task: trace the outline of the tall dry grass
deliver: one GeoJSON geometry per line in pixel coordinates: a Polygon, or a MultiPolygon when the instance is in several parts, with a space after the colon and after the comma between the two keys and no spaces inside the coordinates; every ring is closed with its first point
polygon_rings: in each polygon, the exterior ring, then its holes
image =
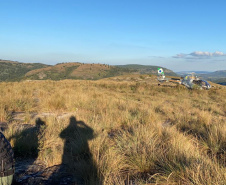
{"type": "MultiPolygon", "coordinates": [[[[19,123],[13,121],[13,112],[24,112],[28,115],[35,113],[47,125],[39,135],[39,143],[38,158],[44,161],[49,166],[61,164],[63,159],[65,142],[59,135],[69,126],[71,116],[83,122],[94,131],[93,137],[87,141],[86,137],[73,138],[73,148],[80,152],[81,143],[88,142],[88,148],[79,153],[90,153],[92,160],[88,162],[81,158],[80,162],[71,163],[71,168],[75,170],[74,173],[78,173],[86,180],[87,184],[96,184],[102,182],[102,184],[199,184],[226,184],[226,126],[226,88],[217,88],[206,91],[196,90],[192,91],[180,86],[172,87],[165,87],[152,85],[145,82],[117,82],[104,80],[100,81],[80,81],[67,80],[63,81],[36,81],[13,83],[0,83],[0,121],[12,121],[5,135],[9,138],[16,134],[20,135],[23,130],[15,129],[19,123]],[[70,116],[59,116],[66,112],[70,113],[70,116]],[[47,112],[52,114],[45,116],[47,112]]],[[[28,117],[23,121],[35,125],[35,117],[28,117]]],[[[11,141],[13,147],[16,141],[15,137],[11,141]]],[[[21,141],[21,146],[25,145],[26,141],[21,141]]],[[[80,131],[73,134],[81,134],[80,131]]]]}

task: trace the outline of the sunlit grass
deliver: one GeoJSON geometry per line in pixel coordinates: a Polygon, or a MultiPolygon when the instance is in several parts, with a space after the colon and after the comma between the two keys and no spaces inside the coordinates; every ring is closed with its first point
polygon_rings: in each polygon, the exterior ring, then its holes
{"type": "MultiPolygon", "coordinates": [[[[35,112],[47,125],[39,137],[39,149],[38,158],[44,161],[47,166],[61,164],[64,146],[64,142],[60,135],[63,130],[68,127],[71,115],[82,121],[94,130],[94,137],[88,141],[89,149],[92,155],[93,164],[97,169],[98,177],[94,177],[85,161],[78,165],[85,164],[80,175],[88,172],[90,184],[95,184],[97,178],[101,179],[104,184],[148,184],[152,183],[163,184],[226,184],[226,152],[226,89],[218,88],[207,91],[196,90],[192,91],[180,86],[170,87],[157,86],[143,82],[117,82],[108,80],[94,81],[81,81],[66,80],[62,81],[36,81],[8,83],[0,83],[0,121],[12,121],[9,129],[5,131],[5,135],[9,138],[14,135],[20,136],[21,130],[15,129],[17,124],[12,117],[14,112],[25,112],[27,116],[24,122],[35,125],[35,117],[28,116],[35,112]],[[60,117],[63,113],[71,113],[67,116],[60,117]],[[49,112],[50,116],[42,115],[49,112]]],[[[26,135],[20,143],[22,150],[24,146],[29,147],[19,152],[31,151],[32,145],[26,142],[26,135]]],[[[10,141],[14,147],[16,137],[10,141]]],[[[78,147],[78,141],[74,141],[74,148],[78,147]]]]}

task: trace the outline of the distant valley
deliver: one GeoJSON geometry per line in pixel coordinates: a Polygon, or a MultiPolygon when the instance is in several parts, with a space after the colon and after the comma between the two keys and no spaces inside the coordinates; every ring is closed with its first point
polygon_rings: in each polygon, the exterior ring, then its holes
{"type": "Polygon", "coordinates": [[[202,79],[223,85],[226,85],[226,70],[220,70],[218,71],[213,72],[205,71],[187,71],[177,72],[177,74],[184,77],[185,76],[192,73],[193,72],[199,77],[202,79]]]}

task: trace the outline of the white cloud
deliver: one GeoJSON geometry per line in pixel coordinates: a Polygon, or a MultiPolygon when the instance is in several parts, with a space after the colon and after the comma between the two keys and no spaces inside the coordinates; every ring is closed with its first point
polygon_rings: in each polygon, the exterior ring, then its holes
{"type": "Polygon", "coordinates": [[[212,53],[210,52],[196,51],[189,54],[189,55],[193,56],[197,57],[196,56],[200,57],[201,56],[206,56],[210,57],[215,56],[224,56],[226,55],[222,52],[217,51],[212,53]]]}
{"type": "Polygon", "coordinates": [[[196,51],[193,52],[189,54],[185,54],[181,53],[176,55],[177,56],[173,56],[173,58],[180,58],[195,59],[208,58],[213,57],[226,56],[226,54],[222,52],[218,51],[212,53],[212,52],[196,51]]]}
{"type": "Polygon", "coordinates": [[[226,56],[226,54],[225,54],[222,52],[217,51],[212,54],[215,56],[226,56]]]}

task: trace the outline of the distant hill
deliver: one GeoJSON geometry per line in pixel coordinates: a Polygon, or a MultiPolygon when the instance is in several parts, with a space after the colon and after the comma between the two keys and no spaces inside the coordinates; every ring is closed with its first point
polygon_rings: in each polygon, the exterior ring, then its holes
{"type": "Polygon", "coordinates": [[[179,71],[181,72],[176,72],[177,74],[181,76],[185,76],[189,74],[194,73],[200,75],[212,73],[213,72],[205,71],[179,71]]]}
{"type": "Polygon", "coordinates": [[[199,74],[197,75],[206,79],[217,78],[226,78],[226,70],[220,70],[218,71],[212,72],[206,71],[187,71],[177,72],[178,75],[180,75],[184,76],[192,73],[193,72],[196,74],[199,74]]]}
{"type": "MultiPolygon", "coordinates": [[[[48,67],[47,68],[39,69],[31,71],[26,74],[26,78],[33,79],[50,79],[54,80],[69,79],[84,79],[95,80],[110,77],[123,75],[128,74],[157,74],[157,70],[158,66],[154,66],[134,65],[122,65],[112,66],[104,64],[94,64],[74,63],[63,63],[48,67]]],[[[177,76],[174,72],[165,68],[163,68],[165,72],[166,75],[177,76]]]]}
{"type": "Polygon", "coordinates": [[[22,79],[26,73],[30,71],[35,69],[47,67],[48,65],[43,64],[39,63],[22,63],[14,61],[4,60],[0,60],[0,81],[16,81],[22,79]]]}
{"type": "MultiPolygon", "coordinates": [[[[54,65],[47,65],[39,63],[23,63],[12,61],[4,60],[0,60],[0,81],[9,81],[30,80],[45,80],[49,79],[52,80],[75,79],[97,80],[99,79],[117,76],[131,74],[157,74],[157,69],[160,66],[133,65],[135,64],[127,65],[120,65],[114,66],[103,64],[86,64],[77,62],[71,63],[61,63],[54,65]]],[[[166,75],[171,76],[178,76],[174,72],[168,69],[163,68],[166,75]]]]}
{"type": "Polygon", "coordinates": [[[226,78],[226,70],[218,70],[220,71],[216,71],[208,74],[202,75],[208,78],[226,78]]]}
{"type": "Polygon", "coordinates": [[[211,72],[213,73],[203,74],[201,76],[202,78],[207,80],[210,81],[223,85],[226,85],[226,70],[218,70],[220,71],[211,72]]]}

